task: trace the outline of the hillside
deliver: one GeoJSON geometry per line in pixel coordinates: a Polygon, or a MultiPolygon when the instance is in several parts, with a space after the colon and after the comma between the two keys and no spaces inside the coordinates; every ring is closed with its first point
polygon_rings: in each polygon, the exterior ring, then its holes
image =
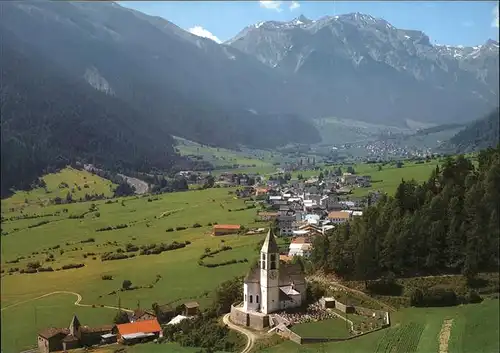
{"type": "Polygon", "coordinates": [[[69,78],[50,62],[46,60],[35,51],[21,45],[10,32],[0,30],[2,52],[1,79],[1,104],[2,108],[1,129],[1,147],[2,169],[1,188],[2,196],[8,194],[10,188],[26,189],[48,167],[62,167],[77,158],[89,160],[109,168],[147,170],[153,165],[168,169],[179,158],[174,152],[172,147],[173,141],[166,129],[159,126],[153,126],[138,112],[119,99],[93,89],[81,79],[69,78]]]}
{"type": "Polygon", "coordinates": [[[500,122],[499,117],[499,111],[498,108],[486,116],[470,124],[464,129],[460,131],[441,146],[441,149],[451,151],[455,153],[468,153],[474,151],[481,150],[490,147],[495,147],[499,142],[499,126],[500,122]]]}
{"type": "Polygon", "coordinates": [[[257,147],[273,147],[291,142],[311,143],[319,140],[319,136],[312,124],[304,122],[290,109],[278,111],[269,106],[278,95],[285,99],[287,94],[282,77],[252,58],[185,31],[164,19],[148,16],[109,2],[60,2],[39,1],[30,3],[12,2],[1,3],[2,21],[0,26],[16,36],[17,40],[27,47],[36,49],[69,77],[84,79],[89,86],[126,101],[132,108],[144,113],[141,123],[146,121],[156,127],[165,129],[174,135],[209,145],[232,147],[242,144],[257,147]]]}

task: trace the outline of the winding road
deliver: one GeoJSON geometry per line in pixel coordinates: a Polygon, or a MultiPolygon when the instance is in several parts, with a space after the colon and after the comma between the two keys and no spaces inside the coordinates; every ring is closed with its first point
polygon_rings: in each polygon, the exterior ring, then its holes
{"type": "Polygon", "coordinates": [[[252,349],[256,339],[257,339],[257,336],[252,332],[234,324],[230,322],[229,318],[230,314],[229,313],[223,316],[223,323],[226,324],[229,328],[242,334],[246,336],[247,338],[247,343],[245,347],[241,352],[242,353],[249,353],[252,349]]]}
{"type": "MultiPolygon", "coordinates": [[[[92,305],[90,304],[81,304],[82,298],[82,297],[79,293],[68,291],[54,291],[35,298],[33,298],[19,302],[13,304],[5,307],[1,308],[1,311],[29,302],[40,299],[56,294],[69,294],[74,295],[78,298],[77,299],[74,304],[75,306],[84,307],[92,307],[92,305]]],[[[133,313],[133,310],[111,306],[105,306],[95,305],[95,307],[100,307],[117,310],[122,310],[126,312],[133,313]]]]}

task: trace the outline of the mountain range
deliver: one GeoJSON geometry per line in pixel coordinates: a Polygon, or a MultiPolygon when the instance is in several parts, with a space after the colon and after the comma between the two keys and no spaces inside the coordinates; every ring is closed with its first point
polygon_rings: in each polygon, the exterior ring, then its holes
{"type": "Polygon", "coordinates": [[[470,121],[489,112],[498,105],[498,43],[491,40],[480,46],[467,48],[432,45],[426,35],[420,31],[397,29],[384,20],[361,14],[353,14],[310,20],[301,16],[289,22],[270,21],[247,27],[226,43],[218,44],[185,31],[167,20],[124,8],[113,2],[38,1],[0,2],[0,44],[5,55],[1,66],[2,142],[2,159],[10,151],[9,168],[2,166],[2,175],[23,174],[31,177],[8,177],[1,190],[17,186],[41,172],[41,168],[59,158],[85,158],[107,167],[124,166],[129,168],[168,167],[179,157],[172,153],[172,135],[209,145],[233,148],[243,145],[251,147],[270,148],[291,143],[312,144],[321,140],[314,120],[328,116],[406,127],[410,121],[437,124],[470,121]]]}

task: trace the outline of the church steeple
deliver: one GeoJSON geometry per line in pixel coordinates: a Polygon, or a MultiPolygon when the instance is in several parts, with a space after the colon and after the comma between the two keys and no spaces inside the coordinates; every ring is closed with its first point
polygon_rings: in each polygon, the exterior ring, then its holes
{"type": "Polygon", "coordinates": [[[260,309],[262,313],[267,314],[279,310],[280,306],[279,297],[279,249],[275,238],[271,229],[269,229],[261,250],[261,257],[260,262],[261,272],[260,276],[261,298],[261,305],[260,309]]]}
{"type": "Polygon", "coordinates": [[[270,228],[265,239],[265,240],[261,249],[261,253],[268,253],[266,254],[273,253],[279,253],[279,249],[274,236],[270,228]]]}
{"type": "Polygon", "coordinates": [[[78,338],[80,337],[80,331],[81,325],[76,315],[74,315],[70,324],[69,329],[71,335],[78,338]]]}

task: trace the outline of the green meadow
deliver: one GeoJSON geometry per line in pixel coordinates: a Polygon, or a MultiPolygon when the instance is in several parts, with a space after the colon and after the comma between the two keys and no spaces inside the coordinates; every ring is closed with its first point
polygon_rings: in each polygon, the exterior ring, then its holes
{"type": "MultiPolygon", "coordinates": [[[[402,167],[398,168],[394,165],[389,165],[381,166],[381,170],[379,170],[379,164],[372,164],[362,163],[352,165],[356,175],[369,175],[373,178],[371,187],[364,188],[356,187],[352,189],[354,196],[362,196],[367,195],[370,191],[374,191],[378,190],[386,192],[392,196],[403,179],[407,181],[413,179],[418,182],[422,182],[427,180],[432,172],[439,163],[435,158],[427,163],[419,163],[405,161],[402,167]]],[[[305,178],[318,176],[320,172],[315,170],[300,171],[293,172],[291,177],[296,178],[301,175],[305,178]]],[[[339,166],[343,173],[347,171],[347,165],[337,165],[333,166],[323,167],[323,170],[335,171],[339,166]]]]}
{"type": "Polygon", "coordinates": [[[79,170],[68,167],[57,173],[48,174],[42,178],[46,184],[46,188],[38,188],[28,191],[19,191],[7,199],[1,201],[2,214],[7,213],[12,207],[16,211],[20,209],[29,212],[30,209],[36,209],[41,205],[45,206],[49,204],[49,200],[59,197],[65,199],[69,191],[74,200],[78,200],[87,194],[91,195],[98,194],[103,194],[107,197],[113,196],[113,189],[117,186],[110,181],[83,170],[79,170]]]}
{"type": "Polygon", "coordinates": [[[232,165],[237,164],[242,166],[255,167],[265,167],[272,166],[272,162],[277,159],[279,159],[279,153],[262,150],[253,150],[238,151],[221,148],[212,147],[204,145],[191,141],[180,138],[176,138],[177,143],[176,148],[182,156],[198,156],[211,163],[216,166],[223,165],[232,165]]]}
{"type": "MultiPolygon", "coordinates": [[[[213,290],[223,281],[246,273],[250,263],[240,263],[212,268],[203,267],[198,264],[198,259],[208,247],[212,250],[227,244],[233,249],[205,259],[207,263],[215,263],[235,259],[253,261],[258,255],[254,247],[265,235],[230,235],[218,237],[212,236],[210,223],[237,223],[248,227],[255,226],[266,227],[264,223],[254,224],[256,209],[235,210],[245,207],[245,203],[229,194],[233,189],[214,188],[205,190],[166,194],[158,196],[134,197],[38,207],[31,205],[22,212],[30,216],[52,214],[46,217],[4,221],[1,229],[9,234],[2,237],[1,283],[2,287],[1,302],[3,323],[2,336],[13,338],[1,341],[4,351],[14,351],[36,344],[36,330],[47,325],[67,325],[76,309],[88,315],[81,320],[83,324],[110,323],[115,313],[113,309],[95,308],[78,308],[70,304],[77,298],[70,295],[57,295],[34,301],[29,300],[54,291],[70,291],[79,293],[83,297],[82,304],[119,306],[132,309],[137,307],[148,308],[155,302],[162,304],[178,304],[188,300],[198,300],[202,307],[211,303],[213,290]],[[163,243],[168,244],[174,242],[192,242],[184,248],[163,252],[157,255],[140,255],[139,251],[131,252],[135,257],[119,260],[101,261],[101,255],[106,252],[116,253],[128,243],[138,246],[163,243]],[[8,273],[11,268],[26,269],[29,262],[39,261],[42,267],[52,267],[55,271],[30,274],[8,273]],[[34,320],[35,308],[49,306],[57,315],[52,319],[41,311],[34,320]],[[119,291],[126,278],[138,289],[126,291],[119,291]],[[97,232],[98,228],[127,224],[127,228],[97,232]],[[83,268],[59,270],[64,264],[85,264],[83,268]],[[166,229],[186,226],[185,230],[166,232],[166,229]],[[27,317],[21,322],[8,319],[12,317],[27,317]],[[102,280],[102,275],[111,275],[113,280],[102,280]],[[71,215],[83,215],[83,219],[71,219],[71,215]],[[196,222],[202,227],[192,228],[196,222]],[[95,242],[83,242],[90,238],[95,242]],[[41,220],[49,222],[38,225],[41,220]],[[47,261],[50,255],[54,261],[47,261]],[[19,302],[17,306],[8,307],[19,302]]],[[[21,211],[8,212],[2,216],[7,218],[19,215],[21,211]]]]}
{"type": "MultiPolygon", "coordinates": [[[[440,334],[444,320],[452,320],[450,336],[448,342],[448,353],[463,353],[467,352],[482,353],[495,353],[500,350],[499,339],[499,299],[488,299],[481,303],[442,308],[407,308],[391,314],[391,327],[347,341],[299,345],[290,341],[285,341],[276,345],[260,351],[270,353],[343,352],[366,353],[390,353],[394,352],[415,353],[422,353],[439,352],[440,334]]],[[[333,324],[310,323],[312,324],[305,324],[300,328],[302,332],[309,333],[313,331],[318,336],[332,337],[333,324]],[[310,325],[309,329],[306,325],[310,325]]],[[[343,328],[339,327],[337,333],[341,336],[343,328]]]]}

